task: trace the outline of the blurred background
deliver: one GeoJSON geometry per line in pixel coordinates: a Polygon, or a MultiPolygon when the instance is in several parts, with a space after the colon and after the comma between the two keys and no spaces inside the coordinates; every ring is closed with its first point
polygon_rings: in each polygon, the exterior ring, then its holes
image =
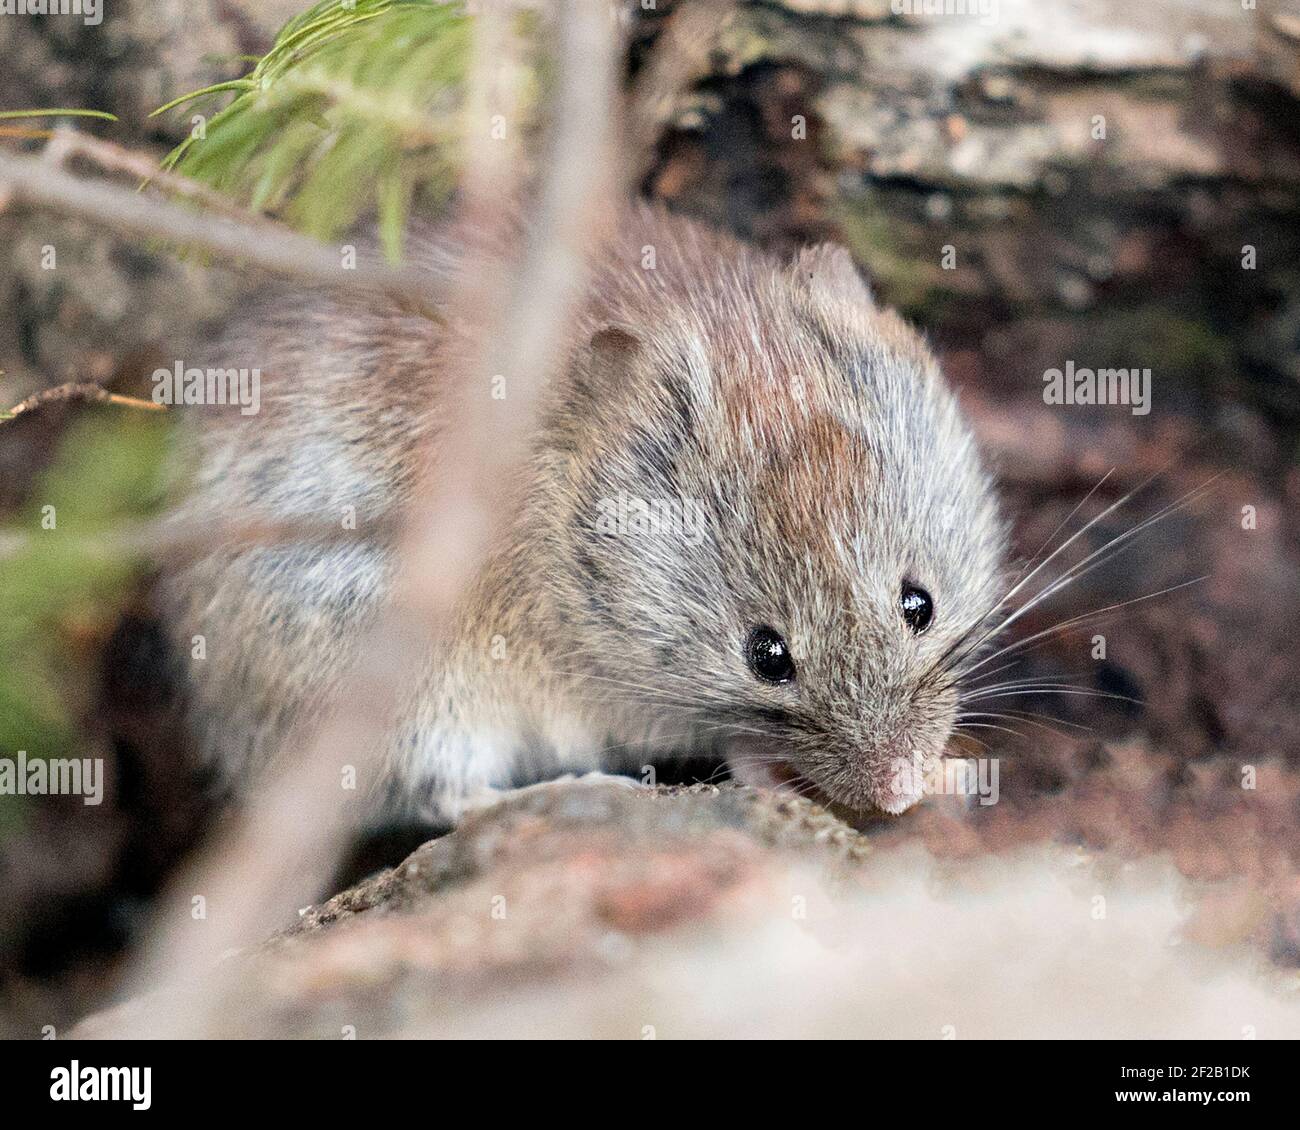
{"type": "MultiPolygon", "coordinates": [[[[875,851],[921,842],[939,858],[967,859],[1028,844],[1061,843],[1136,859],[1157,855],[1208,892],[1190,932],[1204,946],[1243,946],[1275,971],[1300,972],[1300,527],[1300,2],[998,0],[981,16],[930,13],[888,0],[773,0],[738,4],[686,92],[664,111],[645,194],[781,254],[827,238],[847,245],[878,294],[927,334],[972,418],[1001,481],[1021,554],[1032,555],[1106,472],[1115,471],[1079,513],[1080,522],[1158,472],[1135,502],[1095,527],[1072,561],[1211,479],[1212,488],[1017,626],[1025,636],[1063,619],[1207,576],[1201,583],[1036,647],[1021,673],[1060,676],[1117,697],[1025,702],[1074,726],[1000,737],[1002,801],[987,808],[935,804],[863,831],[875,851]],[[1045,404],[1043,373],[1072,361],[1078,366],[1151,368],[1152,411],[1045,404]]],[[[202,790],[169,743],[147,629],[127,648],[109,645],[123,616],[137,615],[142,563],[67,558],[34,542],[0,558],[0,753],[105,757],[110,779],[104,804],[86,808],[77,797],[0,799],[0,1035],[79,1017],[104,998],[163,878],[204,825],[202,790]]],[[[10,205],[0,189],[0,409],[65,381],[91,381],[126,395],[147,395],[149,373],[253,283],[246,273],[175,257],[49,210],[10,205]],[[45,247],[58,247],[58,270],[42,266],[45,247]]],[[[0,110],[69,106],[110,111],[118,122],[77,122],[78,130],[160,158],[189,132],[188,112],[147,116],[174,96],[243,74],[303,0],[105,0],[103,23],[0,16],[0,110]]],[[[46,504],[91,528],[156,513],[167,492],[168,421],[110,406],[54,405],[0,423],[0,528],[31,530],[46,504]]],[[[651,60],[675,4],[623,7],[628,80],[651,60]]],[[[0,146],[37,152],[33,123],[0,122],[0,146]]]]}

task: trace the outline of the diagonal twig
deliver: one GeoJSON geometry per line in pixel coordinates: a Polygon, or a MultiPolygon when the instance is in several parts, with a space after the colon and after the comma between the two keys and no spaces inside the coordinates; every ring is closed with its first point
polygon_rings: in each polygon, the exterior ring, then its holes
{"type": "Polygon", "coordinates": [[[111,183],[74,176],[39,158],[0,152],[0,195],[32,207],[51,209],[110,227],[116,232],[146,240],[164,240],[305,281],[379,291],[406,308],[440,320],[440,306],[445,297],[427,271],[369,261],[358,261],[353,269],[344,269],[339,250],[258,217],[232,218],[149,197],[111,183]]]}
{"type": "Polygon", "coordinates": [[[99,402],[152,411],[164,411],[166,406],[138,398],[113,393],[92,382],[71,382],[37,392],[7,410],[0,409],[0,423],[15,419],[24,414],[49,404],[76,401],[99,402]]]}
{"type": "MultiPolygon", "coordinates": [[[[616,86],[610,23],[604,0],[577,0],[556,11],[559,53],[557,107],[535,227],[514,270],[487,262],[465,289],[462,307],[499,312],[454,402],[443,450],[431,457],[418,482],[396,550],[396,579],[390,600],[358,644],[356,660],[323,718],[302,720],[236,824],[175,883],[164,900],[160,928],[126,984],[129,992],[171,983],[170,999],[125,1021],[126,1034],[178,1035],[208,1032],[232,985],[219,992],[201,982],[221,954],[262,937],[283,920],[284,910],[318,895],[350,832],[350,816],[340,800],[339,765],[352,764],[360,781],[376,778],[384,735],[429,659],[446,642],[452,615],[487,546],[513,513],[503,502],[526,449],[540,395],[540,379],[557,357],[570,313],[584,284],[584,255],[599,225],[591,222],[608,208],[609,112],[616,86]],[[494,372],[512,373],[510,412],[488,412],[482,392],[494,372]],[[198,931],[188,915],[193,892],[202,890],[214,912],[198,931]],[[497,293],[495,302],[482,304],[484,276],[497,293]]],[[[506,13],[489,4],[480,15],[475,82],[495,63],[482,44],[500,43],[506,13]]],[[[483,187],[484,178],[471,175],[466,182],[483,187]]]]}

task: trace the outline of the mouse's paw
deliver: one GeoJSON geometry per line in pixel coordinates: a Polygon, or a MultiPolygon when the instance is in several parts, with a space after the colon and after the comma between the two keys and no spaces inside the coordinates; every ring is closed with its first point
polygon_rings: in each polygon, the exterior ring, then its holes
{"type": "Polygon", "coordinates": [[[567,774],[556,780],[565,781],[570,781],[581,784],[592,784],[596,785],[607,783],[635,790],[646,789],[651,787],[640,779],[627,775],[615,773],[608,773],[602,770],[592,770],[578,775],[567,774]]]}
{"type": "Polygon", "coordinates": [[[523,786],[502,788],[486,787],[469,794],[459,801],[459,817],[484,810],[505,802],[561,787],[575,785],[586,786],[610,784],[630,789],[639,790],[647,787],[640,780],[622,775],[595,770],[579,774],[569,773],[523,786]]]}

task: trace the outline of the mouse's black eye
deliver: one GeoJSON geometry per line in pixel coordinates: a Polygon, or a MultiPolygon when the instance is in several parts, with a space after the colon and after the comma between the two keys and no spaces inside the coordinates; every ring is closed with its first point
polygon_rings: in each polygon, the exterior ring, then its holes
{"type": "Polygon", "coordinates": [[[914,634],[918,635],[925,631],[932,619],[934,608],[931,596],[924,590],[914,585],[905,582],[901,590],[900,605],[905,621],[914,634]]]}
{"type": "Polygon", "coordinates": [[[752,630],[746,644],[746,658],[751,669],[759,678],[774,684],[787,683],[795,678],[795,669],[788,646],[782,636],[771,627],[761,626],[752,630]]]}

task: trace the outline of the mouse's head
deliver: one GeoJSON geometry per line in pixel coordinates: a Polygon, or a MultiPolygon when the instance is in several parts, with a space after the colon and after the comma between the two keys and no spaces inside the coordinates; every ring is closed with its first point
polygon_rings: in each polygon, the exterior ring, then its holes
{"type": "Polygon", "coordinates": [[[658,248],[659,266],[586,338],[574,370],[574,396],[554,418],[548,456],[567,502],[553,534],[566,542],[555,587],[573,638],[565,641],[592,689],[637,702],[663,745],[721,744],[736,775],[751,781],[788,781],[851,808],[900,812],[920,798],[914,767],[941,755],[954,729],[958,698],[951,661],[979,631],[998,598],[1004,536],[992,489],[956,404],[926,347],[895,315],[877,310],[845,251],[821,247],[784,268],[725,242],[693,238],[658,248]]]}

